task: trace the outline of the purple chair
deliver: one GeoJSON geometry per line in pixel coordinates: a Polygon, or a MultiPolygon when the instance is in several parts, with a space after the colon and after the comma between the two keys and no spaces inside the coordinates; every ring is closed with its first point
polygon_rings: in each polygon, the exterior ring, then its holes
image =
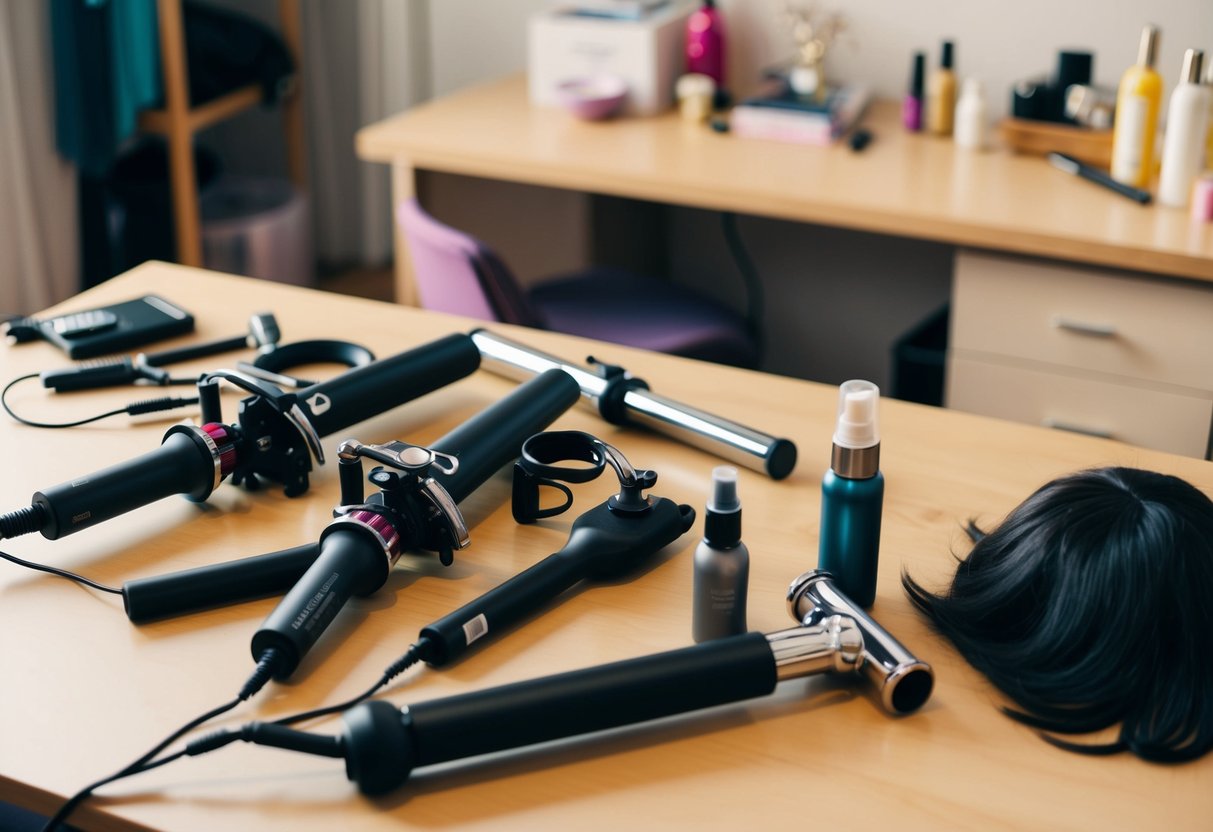
{"type": "Polygon", "coordinates": [[[758,364],[759,350],[742,316],[701,295],[656,278],[642,277],[617,268],[595,267],[578,274],[553,278],[525,291],[499,257],[483,243],[432,218],[414,198],[398,206],[398,218],[407,241],[422,307],[464,316],[540,328],[687,357],[750,368],[758,364]]]}

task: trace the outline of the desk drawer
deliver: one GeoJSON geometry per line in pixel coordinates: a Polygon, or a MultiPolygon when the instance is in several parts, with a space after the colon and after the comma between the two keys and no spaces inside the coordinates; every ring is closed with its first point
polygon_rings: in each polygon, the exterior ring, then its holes
{"type": "Polygon", "coordinates": [[[1200,390],[1213,390],[1213,285],[1175,283],[1143,277],[1127,277],[1090,270],[961,251],[957,255],[953,302],[951,345],[956,348],[1177,385],[1200,390]]]}
{"type": "Polygon", "coordinates": [[[1213,393],[1206,397],[1121,385],[1079,376],[1062,375],[981,360],[969,356],[953,354],[948,359],[947,406],[969,412],[1028,423],[1103,435],[1136,445],[1205,459],[1213,420],[1213,393]]]}

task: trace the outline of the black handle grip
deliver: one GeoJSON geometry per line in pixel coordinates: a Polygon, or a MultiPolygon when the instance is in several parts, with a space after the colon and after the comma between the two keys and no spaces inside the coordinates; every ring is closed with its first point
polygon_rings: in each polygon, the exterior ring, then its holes
{"type": "Polygon", "coordinates": [[[225,339],[218,340],[145,354],[143,361],[148,366],[158,367],[245,348],[249,346],[249,335],[240,335],[225,339]]]}
{"type": "Polygon", "coordinates": [[[318,435],[326,436],[412,400],[471,374],[479,367],[480,354],[469,335],[453,334],[414,349],[352,369],[325,382],[300,390],[297,395],[318,435]]]}
{"type": "Polygon", "coordinates": [[[57,539],[174,494],[186,494],[195,499],[204,499],[213,490],[215,475],[215,460],[202,438],[190,431],[175,431],[169,433],[160,447],[153,451],[94,473],[35,493],[31,502],[42,509],[43,525],[39,530],[47,539],[57,539]]]}
{"type": "Polygon", "coordinates": [[[275,667],[274,679],[287,679],[352,596],[368,594],[381,586],[389,573],[390,566],[382,547],[368,528],[352,524],[343,524],[327,528],[320,542],[320,554],[268,617],[252,638],[252,655],[258,661],[267,649],[274,648],[279,652],[279,660],[275,667]]]}
{"type": "Polygon", "coordinates": [[[603,503],[578,517],[563,548],[457,610],[425,627],[420,634],[428,643],[423,659],[432,665],[441,666],[457,658],[478,640],[501,632],[531,615],[581,580],[617,578],[626,574],[688,530],[693,521],[694,511],[664,498],[656,498],[649,511],[639,514],[614,513],[603,503]]]}
{"type": "Polygon", "coordinates": [[[453,612],[423,628],[419,635],[430,642],[423,657],[429,664],[440,667],[458,658],[475,642],[490,635],[495,635],[528,616],[574,585],[583,577],[581,565],[575,560],[553,554],[453,612]]]}
{"type": "Polygon", "coordinates": [[[459,458],[459,468],[455,474],[436,477],[456,502],[462,501],[502,467],[518,457],[523,442],[532,435],[544,429],[575,404],[580,399],[580,387],[571,376],[560,370],[549,370],[527,381],[498,402],[474,416],[432,444],[430,448],[459,458]]]}
{"type": "Polygon", "coordinates": [[[130,384],[142,377],[128,356],[117,359],[106,360],[91,364],[55,370],[45,371],[39,376],[44,387],[59,392],[68,392],[130,384]]]}
{"type": "Polygon", "coordinates": [[[402,712],[383,702],[363,703],[344,714],[347,774],[365,794],[379,794],[403,784],[413,768],[621,726],[765,695],[773,691],[777,682],[775,659],[763,633],[748,633],[671,651],[411,705],[402,712]]]}
{"type": "Polygon", "coordinates": [[[126,613],[132,622],[139,623],[277,594],[296,583],[317,558],[320,550],[319,544],[314,542],[288,549],[229,562],[208,565],[172,573],[133,580],[123,584],[122,591],[126,613]]]}

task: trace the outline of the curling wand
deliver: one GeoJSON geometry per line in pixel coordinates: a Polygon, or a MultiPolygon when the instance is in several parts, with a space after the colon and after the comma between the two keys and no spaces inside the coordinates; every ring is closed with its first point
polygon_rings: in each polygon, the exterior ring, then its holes
{"type": "MultiPolygon", "coordinates": [[[[345,569],[340,583],[325,591],[341,593],[354,573],[368,575],[358,579],[355,594],[368,594],[381,586],[391,565],[406,550],[421,548],[436,551],[448,565],[453,551],[467,544],[467,528],[457,505],[501,468],[515,459],[525,439],[548,426],[576,402],[578,393],[575,381],[557,370],[525,384],[425,448],[398,441],[376,446],[347,440],[338,451],[342,502],[335,519],[318,541],[286,550],[126,582],[121,589],[127,614],[136,623],[295,590],[294,595],[311,597],[299,584],[327,550],[323,563],[349,559],[356,565],[345,569]],[[382,462],[367,477],[380,491],[365,500],[362,459],[382,462]]],[[[292,624],[296,616],[287,614],[295,602],[284,599],[278,608],[292,624]]],[[[306,638],[293,648],[301,656],[311,646],[306,638]]],[[[281,638],[290,640],[300,633],[285,625],[281,638]]],[[[271,631],[278,627],[272,614],[265,625],[271,631]]]]}
{"type": "Polygon", "coordinates": [[[452,454],[397,441],[382,445],[366,445],[350,439],[339,447],[342,499],[337,518],[321,533],[317,557],[252,637],[251,649],[255,661],[272,652],[277,656],[272,675],[277,680],[287,679],[353,595],[366,596],[382,588],[402,552],[419,548],[437,552],[443,565],[451,565],[454,551],[469,545],[468,527],[457,505],[519,451],[523,434],[541,430],[570,408],[578,399],[577,385],[565,374],[556,370],[537,377],[473,418],[447,439],[452,454]],[[362,477],[364,458],[380,463],[367,477],[380,490],[364,500],[362,477]]]}
{"type": "Polygon", "coordinates": [[[647,383],[620,367],[595,361],[591,355],[587,360],[593,369],[588,370],[483,329],[476,329],[470,334],[483,359],[483,368],[518,381],[552,368],[563,369],[578,382],[586,404],[608,422],[615,425],[641,425],[744,466],[764,473],[776,480],[786,478],[796,466],[797,448],[791,440],[772,436],[651,392],[647,383]]]}
{"type": "Polygon", "coordinates": [[[553,509],[539,510],[538,490],[541,484],[562,488],[554,479],[583,482],[594,477],[609,463],[619,479],[620,492],[576,518],[566,544],[561,549],[459,609],[423,628],[415,645],[417,658],[439,668],[460,657],[473,644],[507,630],[579,583],[622,579],[690,529],[696,516],[692,507],[642,493],[656,484],[657,472],[633,468],[618,450],[591,435],[575,431],[539,433],[523,443],[521,457],[514,470],[513,515],[518,522],[527,523],[562,512],[572,506],[571,494],[564,488],[568,501],[553,509]],[[590,463],[590,467],[564,468],[551,464],[556,461],[574,459],[590,463]]]}
{"type": "Polygon", "coordinates": [[[202,502],[230,475],[233,483],[255,489],[261,477],[282,484],[287,497],[298,496],[308,490],[312,461],[325,462],[319,439],[472,374],[479,364],[479,353],[469,336],[455,334],[405,352],[349,370],[325,382],[290,393],[235,372],[222,370],[204,375],[198,383],[202,425],[181,424],[170,428],[155,451],[35,493],[30,506],[0,516],[0,538],[10,538],[37,531],[49,539],[57,539],[177,493],[202,502]],[[225,380],[252,394],[241,401],[237,423],[222,422],[218,385],[225,380]]]}
{"type": "Polygon", "coordinates": [[[902,646],[859,607],[838,592],[828,574],[818,571],[799,576],[788,591],[788,607],[799,626],[766,634],[755,632],[709,641],[689,647],[396,708],[383,700],[360,704],[343,714],[344,731],[338,736],[325,736],[260,722],[205,737],[188,744],[186,754],[197,755],[237,740],[345,759],[347,776],[366,795],[381,795],[404,784],[413,769],[632,724],[771,694],[780,681],[827,673],[865,678],[878,685],[882,707],[894,716],[918,711],[933,689],[933,670],[902,646]]]}

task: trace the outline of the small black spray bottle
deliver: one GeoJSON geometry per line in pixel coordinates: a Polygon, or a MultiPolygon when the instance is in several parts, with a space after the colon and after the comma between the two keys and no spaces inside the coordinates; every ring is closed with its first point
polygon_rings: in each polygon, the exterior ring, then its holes
{"type": "Polygon", "coordinates": [[[741,541],[741,505],[737,495],[737,469],[727,466],[718,466],[712,472],[713,494],[706,506],[704,538],[694,553],[693,618],[693,637],[696,643],[746,632],[746,602],[748,587],[749,557],[747,548],[741,541]]]}

